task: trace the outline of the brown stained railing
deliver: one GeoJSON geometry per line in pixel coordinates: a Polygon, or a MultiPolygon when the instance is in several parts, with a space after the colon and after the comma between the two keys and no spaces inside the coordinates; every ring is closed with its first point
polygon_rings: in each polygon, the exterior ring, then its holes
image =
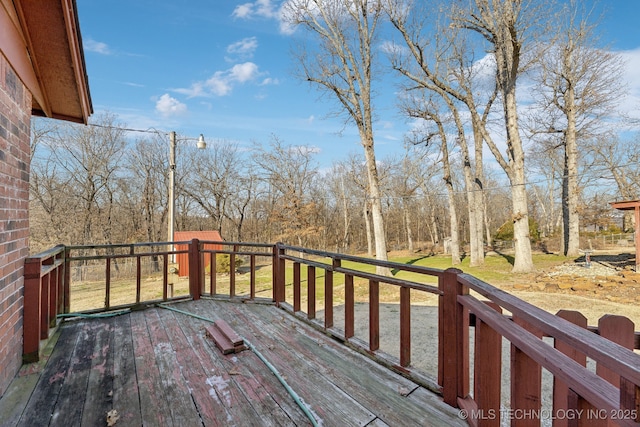
{"type": "Polygon", "coordinates": [[[24,316],[24,359],[37,361],[41,340],[49,337],[49,327],[55,327],[57,314],[69,312],[71,293],[71,262],[104,261],[104,306],[91,311],[102,311],[171,300],[168,280],[169,254],[189,254],[189,298],[198,299],[203,295],[222,296],[216,278],[216,254],[230,255],[229,299],[255,299],[257,259],[266,257],[271,260],[271,301],[392,369],[442,394],[443,401],[462,410],[470,425],[499,426],[504,419],[502,354],[504,339],[510,344],[508,383],[511,401],[506,406],[511,426],[540,425],[542,418],[554,421],[552,426],[587,425],[609,425],[640,426],[640,356],[631,350],[639,347],[640,337],[629,320],[620,316],[604,316],[596,327],[587,327],[585,318],[578,312],[562,311],[555,316],[456,269],[441,270],[284,245],[201,241],[193,239],[184,251],[166,252],[167,242],[123,245],[57,247],[27,259],[25,265],[24,316]],[[438,294],[438,379],[434,382],[411,367],[411,292],[438,294]],[[396,359],[380,351],[380,288],[382,284],[399,288],[400,350],[396,359]],[[116,306],[112,304],[113,267],[123,258],[135,258],[135,304],[116,306]],[[162,299],[146,301],[142,296],[142,259],[152,257],[162,264],[162,299]],[[355,280],[368,286],[368,343],[355,338],[355,280]],[[416,273],[426,280],[436,277],[438,286],[363,271],[363,264],[416,273]],[[334,326],[335,273],[344,276],[344,324],[342,330],[334,326]],[[543,368],[553,375],[553,411],[545,413],[541,410],[541,373],[543,368]],[[249,294],[237,295],[236,257],[249,258],[249,294]],[[306,314],[302,312],[303,281],[307,292],[306,314]],[[320,302],[324,313],[324,323],[316,321],[320,302]],[[317,288],[324,289],[324,299],[318,302],[316,295],[317,288]],[[291,283],[286,282],[287,262],[291,265],[291,283]],[[205,279],[205,266],[208,259],[210,266],[209,283],[205,279]],[[315,281],[320,271],[324,272],[324,284],[315,281]],[[306,265],[307,277],[302,277],[301,265],[306,265]],[[595,364],[595,369],[587,368],[587,358],[595,364]],[[108,254],[89,254],[103,248],[108,254]],[[470,336],[474,338],[473,353],[470,348],[470,336]]]}
{"type": "MultiPolygon", "coordinates": [[[[393,262],[383,262],[371,259],[277,244],[279,271],[285,273],[285,262],[292,262],[292,286],[293,290],[291,304],[285,302],[285,279],[281,277],[279,283],[280,288],[275,292],[282,297],[278,301],[282,307],[298,315],[303,315],[301,304],[302,284],[301,265],[305,265],[307,272],[305,280],[307,300],[306,309],[306,320],[315,321],[319,303],[316,296],[317,286],[323,286],[324,292],[324,299],[322,307],[324,311],[324,321],[322,326],[327,333],[377,358],[383,363],[406,374],[411,361],[411,290],[439,295],[441,291],[435,286],[394,277],[375,274],[353,268],[344,267],[343,262],[350,262],[362,266],[379,266],[394,270],[423,274],[425,278],[443,276],[442,270],[428,268],[393,262]],[[393,360],[386,355],[376,353],[380,348],[380,284],[396,285],[400,290],[400,343],[399,360],[393,360]],[[368,283],[369,323],[369,338],[366,344],[354,338],[355,324],[355,314],[354,277],[368,283]],[[337,272],[344,275],[344,316],[345,320],[342,330],[334,327],[334,276],[337,272]],[[324,283],[320,285],[316,282],[318,275],[318,270],[323,270],[324,283]]],[[[432,382],[426,381],[434,389],[440,388],[432,382]]]]}
{"type": "Polygon", "coordinates": [[[24,277],[23,344],[23,361],[28,362],[38,361],[39,357],[41,340],[47,340],[49,336],[49,330],[56,327],[58,314],[64,311],[67,306],[65,299],[68,294],[67,290],[63,289],[65,273],[65,264],[64,260],[65,252],[64,246],[57,246],[40,254],[25,260],[24,277]]]}
{"type": "Polygon", "coordinates": [[[440,377],[445,402],[464,409],[471,425],[486,426],[500,426],[506,414],[512,426],[539,425],[543,420],[552,421],[554,426],[582,425],[609,425],[640,426],[640,355],[633,352],[636,339],[633,323],[623,316],[605,316],[600,319],[597,335],[586,329],[586,319],[580,313],[563,311],[553,315],[467,274],[454,270],[447,270],[441,310],[447,320],[443,322],[440,334],[443,340],[440,356],[445,358],[440,377]],[[502,337],[508,340],[511,347],[509,382],[511,398],[507,414],[500,407],[501,390],[500,384],[502,337]],[[545,411],[542,407],[542,367],[553,375],[553,407],[545,411]],[[469,388],[469,315],[475,317],[474,386],[472,395],[469,388]],[[597,365],[595,371],[586,367],[587,356],[597,365]],[[487,300],[481,300],[469,294],[471,289],[487,300]],[[509,311],[512,316],[501,315],[502,310],[509,311]]]}
{"type": "Polygon", "coordinates": [[[640,426],[640,356],[631,350],[638,347],[638,334],[629,320],[620,316],[604,316],[597,327],[586,328],[586,320],[580,313],[561,311],[555,316],[456,269],[443,271],[277,244],[278,271],[285,274],[285,263],[292,263],[292,305],[284,299],[285,276],[279,276],[276,293],[283,296],[278,301],[281,307],[310,322],[330,335],[369,355],[389,367],[442,394],[444,401],[461,409],[460,413],[472,426],[499,426],[507,420],[510,426],[544,425],[551,423],[555,426],[609,425],[640,426]],[[438,380],[434,385],[411,368],[411,294],[414,290],[439,294],[438,315],[438,380]],[[399,287],[400,344],[399,361],[380,352],[380,287],[382,283],[399,287]],[[354,338],[354,278],[368,283],[369,323],[369,341],[364,343],[354,338]],[[342,267],[345,261],[383,267],[438,277],[438,287],[342,267]],[[345,323],[342,331],[333,326],[334,273],[344,273],[345,323]],[[542,367],[553,375],[553,406],[549,410],[542,407],[542,367]],[[324,325],[317,321],[316,277],[320,277],[317,270],[324,270],[324,325]],[[504,338],[510,345],[508,377],[504,380],[502,360],[504,338]],[[302,312],[301,296],[305,279],[301,273],[302,264],[307,268],[306,282],[307,300],[306,314],[302,312]],[[511,400],[506,405],[502,402],[503,383],[508,384],[511,400]],[[587,357],[597,365],[595,369],[586,368],[587,357]],[[470,337],[473,333],[474,350],[470,350],[470,337]],[[477,292],[480,298],[470,295],[470,290],[477,292]],[[473,369],[473,385],[470,374],[473,369]]]}
{"type": "MultiPolygon", "coordinates": [[[[256,289],[257,283],[256,272],[257,266],[256,262],[257,258],[268,258],[270,265],[275,265],[275,258],[274,245],[257,243],[212,241],[200,241],[199,244],[202,266],[202,261],[208,261],[210,271],[208,287],[208,293],[205,288],[206,284],[203,280],[201,287],[196,286],[195,290],[199,290],[199,294],[213,297],[218,296],[224,296],[219,292],[218,281],[218,264],[216,258],[216,254],[225,254],[229,256],[229,293],[225,295],[231,298],[256,299],[256,289]],[[238,257],[243,257],[249,259],[249,288],[248,297],[245,295],[238,295],[237,290],[237,281],[238,269],[236,265],[238,257]],[[222,249],[208,249],[207,246],[217,246],[222,249]]],[[[272,268],[273,273],[271,277],[271,291],[270,300],[275,301],[276,299],[274,282],[276,284],[276,268],[272,268]]]]}

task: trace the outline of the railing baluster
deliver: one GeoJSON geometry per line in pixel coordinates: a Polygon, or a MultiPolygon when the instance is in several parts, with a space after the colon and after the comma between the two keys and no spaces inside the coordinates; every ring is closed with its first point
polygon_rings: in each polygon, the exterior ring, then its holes
{"type": "MultiPolygon", "coordinates": [[[[520,410],[524,413],[539,413],[541,408],[541,366],[522,350],[512,344],[511,347],[511,376],[510,380],[511,388],[511,408],[520,410]]],[[[512,427],[539,426],[540,419],[524,419],[524,417],[515,417],[512,421],[512,427]]],[[[542,338],[542,333],[514,314],[513,319],[514,323],[520,326],[533,334],[539,338],[542,338]]]]}
{"type": "Polygon", "coordinates": [[[48,338],[49,328],[48,318],[49,314],[49,282],[50,274],[48,273],[42,277],[40,284],[41,289],[40,296],[40,316],[39,320],[40,324],[40,339],[44,339],[48,338]]]}
{"type": "Polygon", "coordinates": [[[411,362],[411,308],[410,293],[411,289],[407,287],[401,287],[400,290],[400,365],[403,367],[408,367],[411,362]]]}
{"type": "MultiPolygon", "coordinates": [[[[558,378],[554,377],[553,384],[553,414],[568,413],[573,413],[567,411],[578,411],[582,409],[586,410],[593,409],[593,406],[588,403],[567,386],[567,384],[558,378]]],[[[586,367],[587,357],[565,342],[556,339],[554,342],[554,348],[566,355],[581,365],[586,367]]],[[[555,315],[583,328],[587,328],[587,318],[579,312],[575,311],[561,310],[555,315]]],[[[553,427],[569,427],[569,420],[565,418],[559,418],[554,420],[553,427]]]]}
{"type": "Polygon", "coordinates": [[[256,264],[256,258],[254,254],[250,254],[250,298],[251,300],[255,299],[256,287],[256,276],[255,272],[256,264]]]}
{"type": "Polygon", "coordinates": [[[310,264],[307,268],[307,281],[308,285],[307,306],[307,315],[308,319],[315,319],[316,315],[316,270],[315,266],[310,266],[310,264]]]}
{"type": "MultiPolygon", "coordinates": [[[[631,415],[635,415],[633,418],[636,422],[640,416],[638,413],[640,400],[640,387],[613,371],[605,367],[598,363],[596,369],[596,374],[605,379],[620,389],[620,409],[631,415]]],[[[605,315],[599,319],[598,326],[598,331],[601,336],[633,351],[635,342],[634,323],[626,317],[615,315],[605,315]]]]}
{"type": "Polygon", "coordinates": [[[70,309],[71,297],[70,293],[71,275],[71,270],[70,251],[67,247],[64,251],[64,277],[65,275],[64,284],[64,292],[63,290],[64,298],[64,308],[63,313],[70,313],[70,309]]]}
{"type": "Polygon", "coordinates": [[[349,274],[345,274],[345,338],[348,339],[354,337],[355,312],[354,314],[354,280],[353,276],[349,274]]]}
{"type": "Polygon", "coordinates": [[[210,296],[215,296],[217,293],[217,255],[215,252],[211,252],[210,254],[210,296]]]}
{"type": "MultiPolygon", "coordinates": [[[[481,416],[477,421],[479,427],[499,427],[501,422],[500,415],[501,380],[502,354],[502,336],[480,319],[476,318],[475,330],[474,373],[474,398],[481,416]],[[496,415],[491,418],[490,414],[496,415]]],[[[503,312],[496,303],[488,302],[486,304],[498,312],[503,312]]]]}
{"type": "MultiPolygon", "coordinates": [[[[164,253],[166,254],[163,254],[163,282],[162,297],[163,301],[167,301],[168,297],[168,275],[169,257],[168,253],[164,253]]],[[[191,274],[191,269],[190,271],[190,276],[191,274]]]]}
{"type": "Polygon", "coordinates": [[[334,322],[333,313],[333,271],[325,269],[325,284],[324,289],[325,293],[324,304],[324,327],[328,329],[333,327],[334,322]]]}
{"type": "Polygon", "coordinates": [[[236,280],[235,273],[235,267],[236,261],[235,259],[237,250],[237,246],[235,244],[232,248],[232,254],[230,255],[229,266],[230,272],[229,270],[230,292],[230,296],[231,298],[235,297],[235,284],[236,280]]]}
{"type": "Polygon", "coordinates": [[[301,285],[300,266],[300,262],[294,262],[293,265],[293,309],[295,313],[301,310],[301,285]]]}
{"type": "Polygon", "coordinates": [[[369,351],[377,351],[380,345],[379,324],[379,282],[370,279],[369,284],[369,351]]]}
{"type": "Polygon", "coordinates": [[[136,304],[139,304],[141,300],[141,258],[138,254],[138,256],[136,256],[136,304]]]}
{"type": "Polygon", "coordinates": [[[106,266],[105,293],[105,308],[109,309],[110,307],[110,303],[111,281],[111,258],[106,258],[106,266]]]}

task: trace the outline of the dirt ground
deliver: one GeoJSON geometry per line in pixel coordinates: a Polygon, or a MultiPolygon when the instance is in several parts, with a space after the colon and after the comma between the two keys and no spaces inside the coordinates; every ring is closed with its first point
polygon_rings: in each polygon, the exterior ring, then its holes
{"type": "Polygon", "coordinates": [[[631,253],[620,253],[618,254],[602,254],[592,255],[590,264],[586,263],[583,258],[580,262],[566,263],[552,268],[546,271],[541,271],[522,277],[510,284],[499,284],[500,287],[524,300],[553,313],[561,309],[570,309],[579,311],[587,317],[590,325],[597,325],[598,318],[607,314],[626,315],[640,330],[640,273],[635,273],[635,255],[631,253]]]}

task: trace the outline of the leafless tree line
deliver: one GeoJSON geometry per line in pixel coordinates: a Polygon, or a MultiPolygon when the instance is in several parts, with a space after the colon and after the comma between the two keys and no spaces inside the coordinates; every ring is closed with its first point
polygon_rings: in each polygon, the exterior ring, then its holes
{"type": "MultiPolygon", "coordinates": [[[[294,50],[299,76],[337,101],[336,113],[357,127],[363,152],[347,156],[328,173],[319,171],[312,148],[274,136],[242,152],[230,142],[216,140],[204,154],[182,145],[178,168],[177,229],[217,229],[229,240],[277,241],[343,251],[364,250],[383,259],[390,246],[412,250],[449,240],[453,264],[460,262],[464,250],[473,265],[483,264],[485,251],[500,227],[511,226],[515,251],[514,272],[531,270],[532,228],[547,236],[560,235],[565,255],[576,255],[580,248],[580,229],[607,226],[607,201],[638,198],[638,143],[620,142],[606,124],[624,119],[609,116],[623,92],[620,57],[598,45],[597,27],[589,13],[575,1],[527,0],[473,0],[424,2],[401,0],[288,0],[282,12],[290,25],[306,30],[317,39],[294,50]],[[374,147],[375,85],[386,68],[399,78],[398,108],[415,126],[398,158],[377,159],[374,147]],[[485,150],[491,154],[493,167],[486,167],[485,150]]],[[[90,128],[35,128],[33,134],[32,203],[34,238],[37,243],[165,240],[167,195],[165,134],[142,134],[132,143],[125,143],[127,133],[114,116],[105,115],[90,128]]]]}
{"type": "MultiPolygon", "coordinates": [[[[353,153],[327,171],[320,168],[315,158],[317,154],[311,147],[287,144],[273,135],[270,140],[247,149],[225,140],[210,141],[206,150],[198,150],[188,142],[178,143],[176,230],[219,230],[228,241],[284,242],[342,252],[374,252],[364,158],[353,153]]],[[[163,133],[142,133],[133,138],[115,116],[106,115],[97,118],[92,126],[62,125],[43,119],[34,121],[31,179],[31,248],[36,251],[58,244],[97,244],[166,241],[168,194],[168,136],[163,133]]],[[[463,155],[452,156],[450,169],[443,180],[442,153],[432,146],[408,144],[398,157],[380,159],[379,164],[382,208],[386,225],[386,240],[390,250],[430,251],[442,249],[446,238],[450,239],[450,206],[459,212],[466,212],[467,194],[464,190],[463,155]]],[[[581,176],[583,227],[607,225],[606,220],[612,214],[607,202],[637,190],[640,183],[639,148],[630,159],[630,146],[613,139],[597,141],[581,176]],[[611,192],[589,191],[589,185],[609,188],[611,192]]],[[[550,237],[561,228],[560,193],[562,170],[554,151],[543,151],[530,158],[539,170],[538,179],[528,185],[532,215],[543,234],[550,237]]],[[[485,230],[491,243],[497,230],[509,220],[510,187],[495,173],[485,177],[485,230]]],[[[467,215],[460,215],[455,222],[462,236],[469,236],[471,226],[467,215]]],[[[457,244],[460,249],[468,251],[469,240],[463,237],[457,244]]]]}

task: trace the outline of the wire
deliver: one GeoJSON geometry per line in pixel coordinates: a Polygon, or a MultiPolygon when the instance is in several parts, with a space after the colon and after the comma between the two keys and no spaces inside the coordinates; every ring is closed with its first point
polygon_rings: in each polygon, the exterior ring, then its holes
{"type": "MultiPolygon", "coordinates": [[[[258,357],[276,377],[286,390],[292,397],[296,403],[303,411],[314,427],[319,426],[318,422],[305,403],[293,389],[289,385],[284,378],[274,366],[248,341],[243,337],[241,337],[248,348],[258,356],[258,357]]],[[[181,310],[160,303],[156,306],[169,310],[196,318],[205,321],[212,323],[216,323],[214,320],[189,312],[181,310]]]]}

